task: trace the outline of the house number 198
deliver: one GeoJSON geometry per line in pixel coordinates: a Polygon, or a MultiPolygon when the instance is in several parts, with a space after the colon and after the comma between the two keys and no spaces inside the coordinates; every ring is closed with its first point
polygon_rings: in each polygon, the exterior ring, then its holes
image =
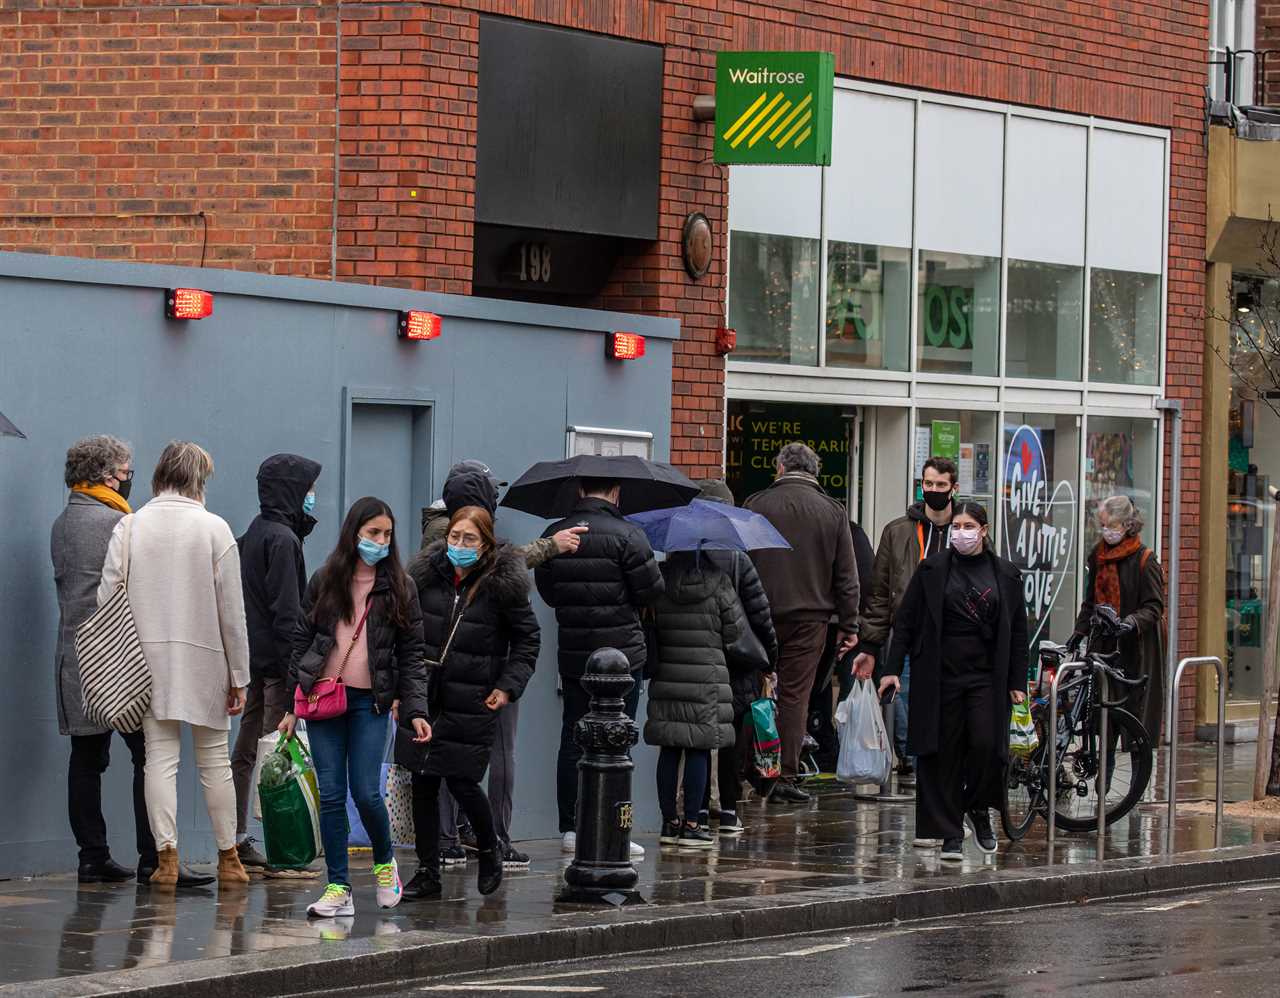
{"type": "Polygon", "coordinates": [[[520,280],[526,282],[534,282],[547,283],[551,281],[551,249],[549,244],[524,242],[520,244],[520,280]]]}

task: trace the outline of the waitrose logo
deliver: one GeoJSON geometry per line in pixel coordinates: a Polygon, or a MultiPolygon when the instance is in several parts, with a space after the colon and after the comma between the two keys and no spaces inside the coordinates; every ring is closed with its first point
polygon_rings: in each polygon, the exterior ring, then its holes
{"type": "Polygon", "coordinates": [[[762,67],[754,69],[738,68],[729,70],[730,81],[735,84],[764,85],[804,85],[806,81],[806,73],[800,71],[790,72],[773,70],[767,67],[762,67]]]}
{"type": "Polygon", "coordinates": [[[831,121],[834,98],[834,58],[830,53],[816,52],[718,52],[716,59],[716,109],[715,162],[725,164],[830,165],[831,156],[831,121]]]}

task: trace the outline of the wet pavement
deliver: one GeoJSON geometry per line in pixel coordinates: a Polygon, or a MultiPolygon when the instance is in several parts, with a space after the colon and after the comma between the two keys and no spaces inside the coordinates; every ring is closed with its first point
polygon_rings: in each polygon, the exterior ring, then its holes
{"type": "Polygon", "coordinates": [[[1064,994],[1101,998],[1275,995],[1280,979],[1280,881],[1218,890],[1162,895],[1081,906],[1042,908],[1016,914],[953,917],[851,933],[825,933],[556,964],[446,978],[360,992],[359,998],[478,994],[510,998],[535,993],[570,995],[725,998],[802,992],[812,998],[933,993],[951,998],[1064,994]]]}
{"type": "MultiPolygon", "coordinates": [[[[405,903],[388,913],[375,908],[367,852],[352,857],[358,911],[355,918],[309,923],[304,910],[323,886],[322,881],[260,880],[238,891],[195,890],[166,895],[132,885],[78,887],[73,875],[0,882],[0,985],[319,944],[336,939],[366,939],[373,947],[404,932],[426,930],[433,941],[588,925],[600,917],[598,909],[559,904],[555,899],[568,858],[560,855],[558,839],[521,844],[534,858],[530,871],[509,874],[499,893],[481,900],[474,889],[476,865],[445,874],[445,900],[431,903],[405,903]]],[[[1044,822],[1038,821],[1020,844],[1001,843],[998,855],[986,858],[969,842],[963,864],[941,864],[936,853],[911,848],[913,805],[861,802],[832,781],[815,781],[815,800],[803,807],[780,807],[755,801],[740,810],[748,832],[738,840],[726,839],[712,853],[659,849],[653,833],[635,836],[649,854],[637,867],[648,916],[694,911],[706,903],[780,899],[818,889],[855,887],[881,894],[990,878],[994,871],[1033,871],[1048,866],[1044,822]]],[[[1142,805],[1110,830],[1107,859],[1155,855],[1162,849],[1165,808],[1157,802],[1142,805]]],[[[1212,747],[1187,746],[1179,772],[1179,800],[1212,797],[1214,767],[1212,747]]],[[[1205,815],[1179,815],[1174,848],[1180,852],[1209,849],[1213,844],[1213,818],[1205,815]]],[[[1227,746],[1227,800],[1249,796],[1253,745],[1227,746]]],[[[1223,846],[1280,842],[1280,823],[1226,820],[1223,846]]],[[[1054,859],[1059,867],[1095,859],[1095,838],[1089,833],[1060,836],[1054,859]]],[[[414,872],[412,854],[400,853],[405,880],[414,872]]]]}

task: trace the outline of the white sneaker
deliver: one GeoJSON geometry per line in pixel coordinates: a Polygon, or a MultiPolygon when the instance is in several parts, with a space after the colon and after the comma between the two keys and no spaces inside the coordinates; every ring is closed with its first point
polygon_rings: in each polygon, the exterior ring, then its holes
{"type": "Polygon", "coordinates": [[[563,853],[573,854],[576,850],[576,831],[564,832],[561,849],[563,853]]]}
{"type": "Polygon", "coordinates": [[[329,883],[320,899],[308,906],[307,912],[309,917],[330,918],[348,916],[353,916],[355,912],[351,889],[338,884],[329,883]]]}
{"type": "Polygon", "coordinates": [[[937,838],[923,838],[917,837],[912,840],[912,845],[917,848],[927,849],[940,848],[944,840],[937,838]]]}
{"type": "Polygon", "coordinates": [[[645,856],[645,850],[637,843],[631,840],[630,845],[630,858],[633,860],[642,860],[645,856]]]}
{"type": "Polygon", "coordinates": [[[402,893],[402,884],[398,872],[398,866],[394,858],[388,864],[374,865],[373,870],[377,886],[376,896],[379,907],[386,909],[392,908],[400,904],[402,893]]]}

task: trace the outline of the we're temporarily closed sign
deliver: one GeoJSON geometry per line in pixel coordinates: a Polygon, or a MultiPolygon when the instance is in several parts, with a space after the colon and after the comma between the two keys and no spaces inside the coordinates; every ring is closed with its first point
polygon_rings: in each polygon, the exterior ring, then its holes
{"type": "Polygon", "coordinates": [[[721,52],[717,54],[715,162],[725,164],[831,165],[831,129],[834,86],[834,58],[829,52],[721,52]]]}

